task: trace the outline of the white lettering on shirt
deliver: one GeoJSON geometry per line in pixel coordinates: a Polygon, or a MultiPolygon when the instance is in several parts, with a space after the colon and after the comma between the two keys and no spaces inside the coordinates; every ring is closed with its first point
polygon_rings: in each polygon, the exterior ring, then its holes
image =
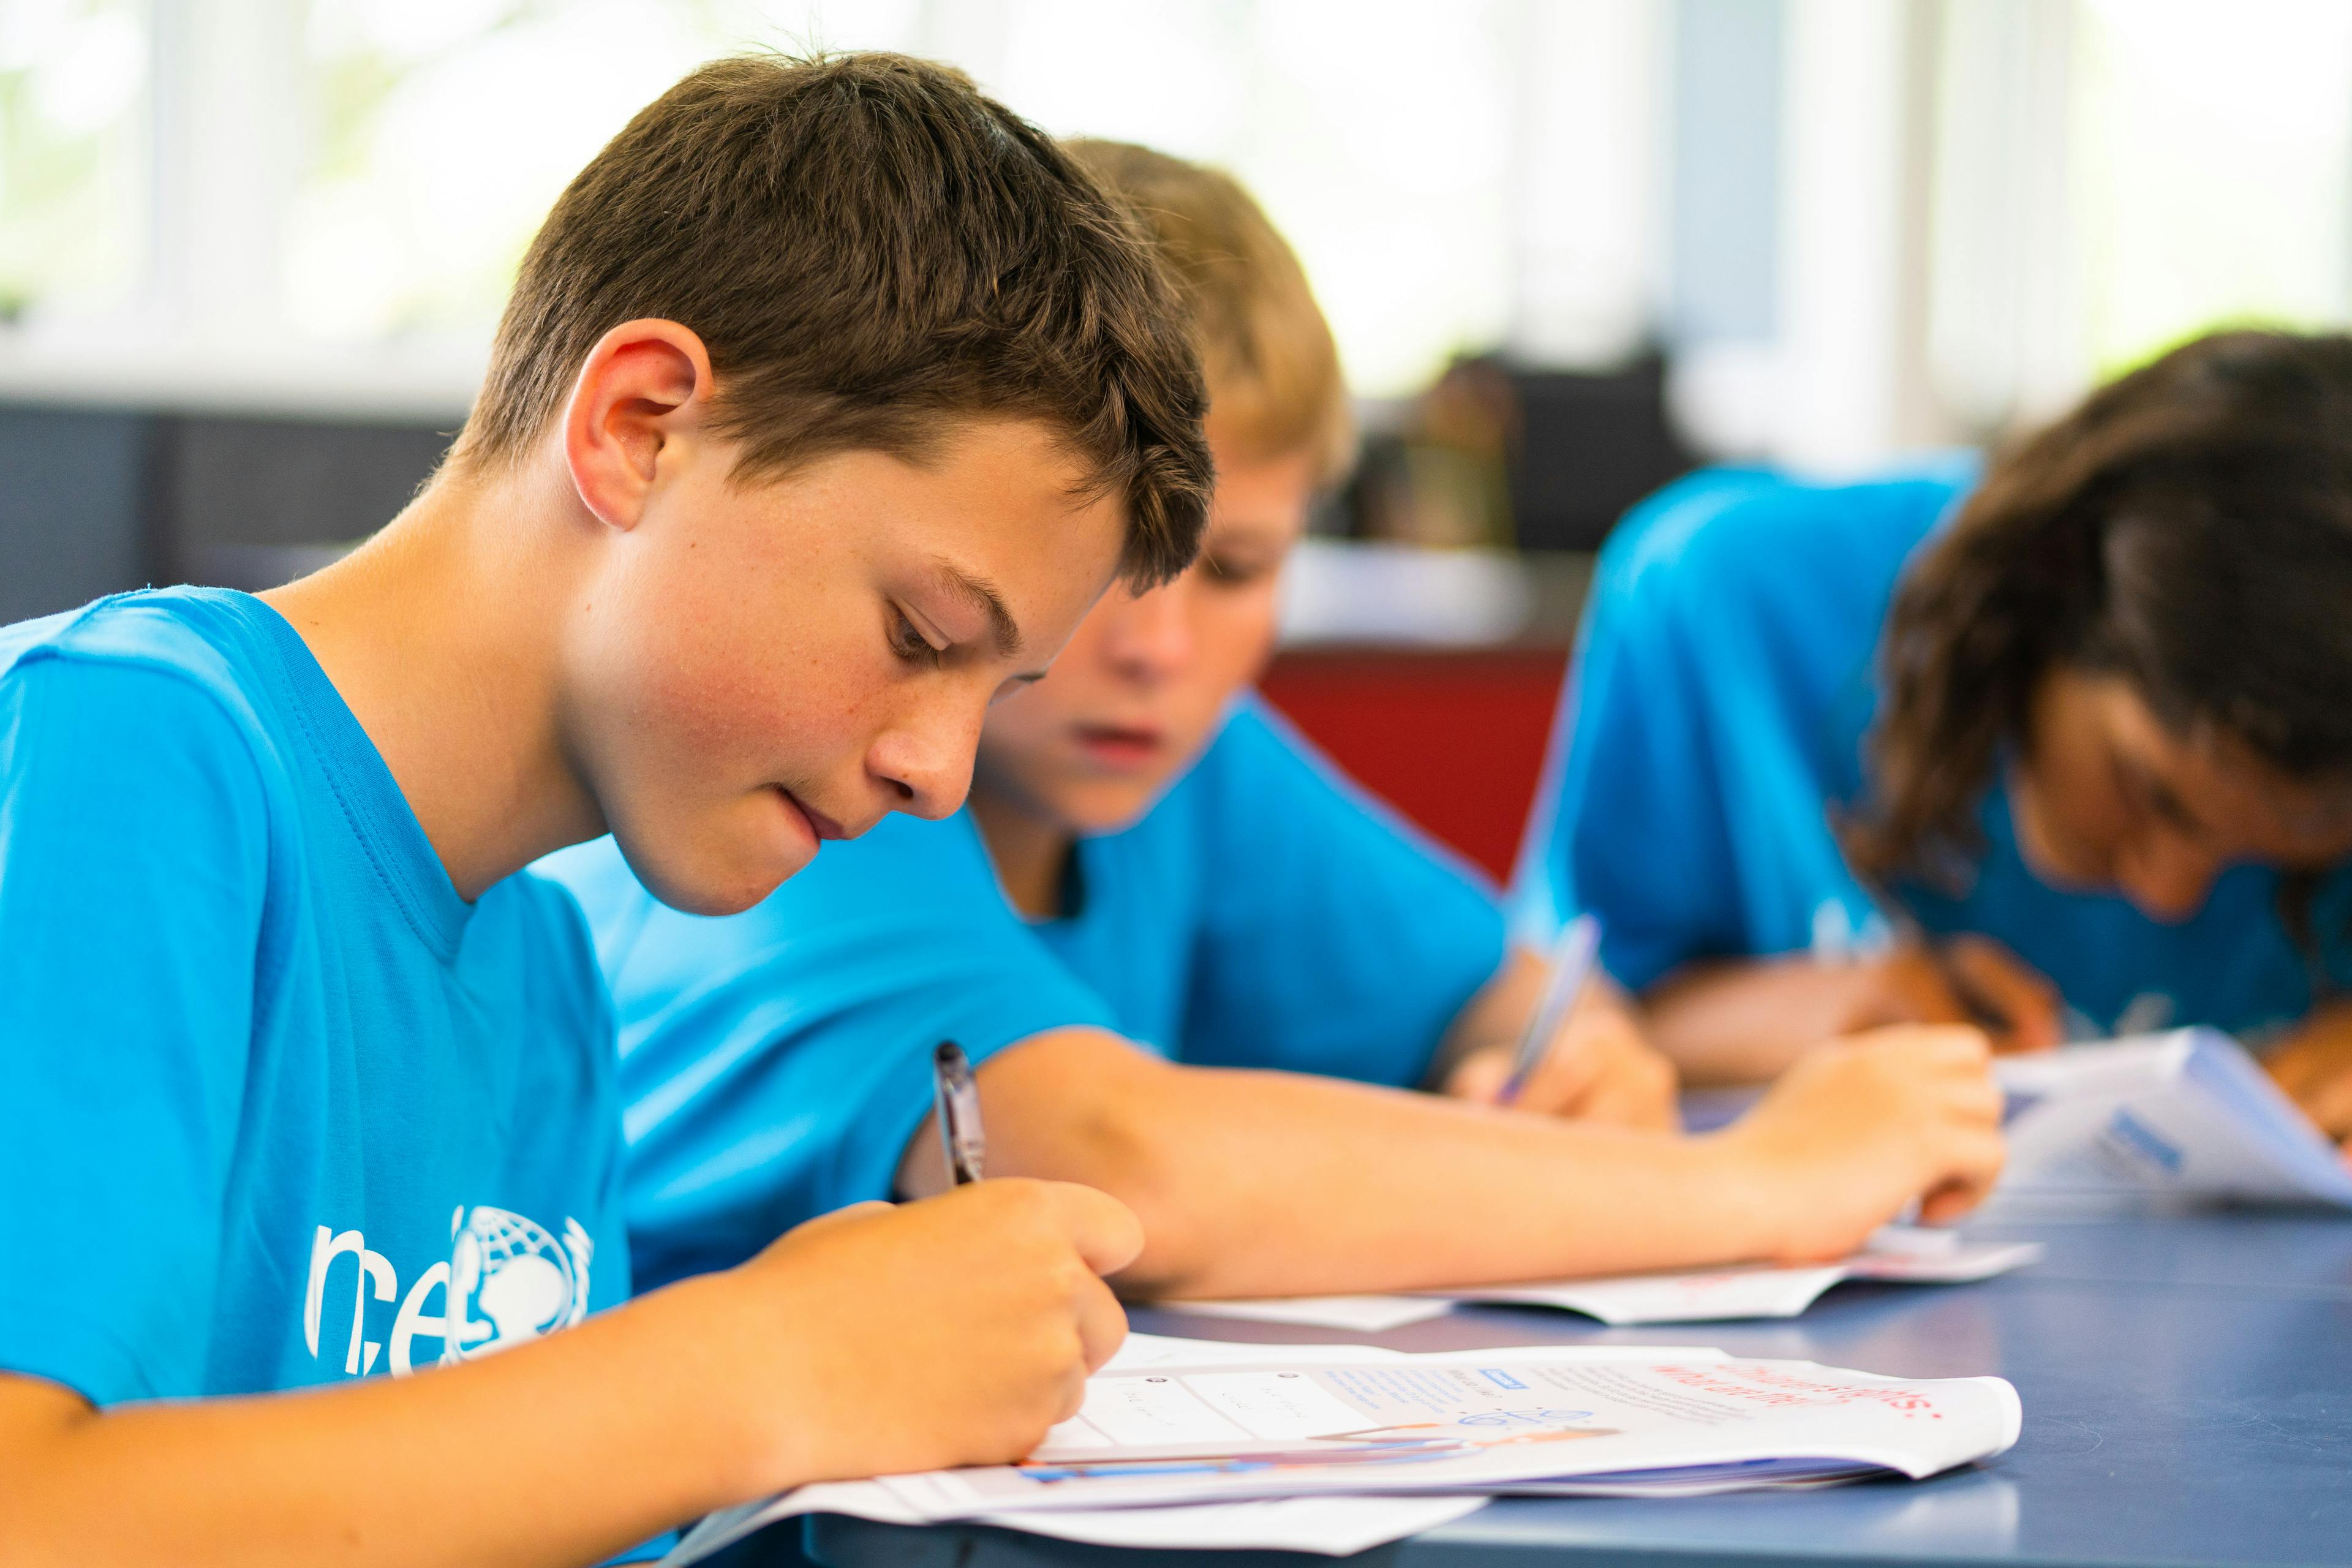
{"type": "MultiPolygon", "coordinates": [[[[419,1333],[440,1339],[444,1364],[520,1344],[583,1321],[588,1307],[593,1241],[576,1219],[566,1216],[562,1238],[520,1214],[488,1205],[459,1206],[451,1214],[451,1256],[426,1268],[401,1300],[390,1336],[388,1371],[398,1376],[414,1370],[414,1341],[419,1333]],[[425,1307],[436,1288],[441,1293],[441,1311],[430,1313],[425,1307]]],[[[356,1259],[352,1329],[343,1370],[350,1376],[371,1374],[386,1343],[364,1339],[368,1300],[390,1302],[398,1293],[398,1274],[388,1258],[367,1247],[362,1232],[319,1226],[314,1233],[304,1308],[304,1342],[315,1360],[319,1355],[327,1287],[335,1259],[348,1252],[356,1259]]]]}

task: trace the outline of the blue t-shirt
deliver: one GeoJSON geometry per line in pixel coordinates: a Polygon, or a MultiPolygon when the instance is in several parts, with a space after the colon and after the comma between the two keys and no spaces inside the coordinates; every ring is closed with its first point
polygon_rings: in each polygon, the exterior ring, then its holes
{"type": "Polygon", "coordinates": [[[566,894],[529,875],[500,881],[469,907],[458,896],[380,755],[290,626],[257,598],[221,591],[178,589],[130,595],[0,630],[0,1368],[58,1382],[101,1405],[152,1397],[246,1394],[460,1360],[566,1325],[628,1293],[610,1017],[583,922],[566,894]]]}
{"type": "Polygon", "coordinates": [[[931,1047],[953,1037],[977,1061],[1038,1033],[1073,1026],[1106,1028],[1184,1063],[1279,1068],[1401,1086],[1419,1083],[1454,1016],[1502,964],[1500,910],[1472,874],[1341,780],[1280,721],[1253,701],[1239,708],[1198,763],[1133,827],[1076,846],[1066,918],[1030,924],[1010,907],[968,815],[935,824],[895,817],[855,843],[827,846],[815,863],[750,912],[714,920],[679,914],[652,900],[607,839],[550,858],[543,868],[572,888],[588,913],[620,1018],[632,1242],[640,1280],[652,1283],[739,1262],[795,1223],[850,1202],[888,1196],[903,1149],[929,1108],[931,1047]]]}
{"type": "MultiPolygon", "coordinates": [[[[1975,478],[1974,462],[1954,458],[1909,474],[1849,486],[1813,485],[1756,470],[1709,471],[1673,485],[1634,510],[1603,551],[1513,895],[1514,927],[1531,939],[1579,907],[1601,918],[1610,972],[1638,990],[1695,958],[1866,949],[1887,940],[1887,921],[1840,851],[1832,819],[1865,801],[1865,738],[1878,704],[1878,647],[1895,586],[1912,552],[1951,515],[1975,478]]],[[[1987,848],[1958,897],[1905,882],[1891,891],[1927,931],[1982,932],[2004,943],[2061,988],[2078,1034],[2128,1032],[2197,1022],[2254,1036],[2301,1016],[2313,1001],[2312,975],[2276,911],[2277,876],[2255,865],[2229,868],[2195,917],[2173,926],[2148,920],[2120,897],[2061,891],[2037,879],[2021,858],[2004,788],[1992,780],[1979,814],[1987,848]]],[[[2341,929],[2345,878],[2322,891],[2320,929],[2341,929]]],[[[2346,954],[2330,951],[2329,967],[2346,973],[2346,954]]]]}

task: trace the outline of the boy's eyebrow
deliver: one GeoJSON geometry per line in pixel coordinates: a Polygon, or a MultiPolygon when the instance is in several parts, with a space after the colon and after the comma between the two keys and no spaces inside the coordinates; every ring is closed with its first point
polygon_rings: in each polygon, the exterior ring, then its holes
{"type": "Polygon", "coordinates": [[[1006,606],[1000,592],[985,579],[972,575],[944,557],[934,557],[934,567],[942,584],[980,609],[990,620],[992,638],[1000,657],[1010,658],[1019,656],[1024,640],[1019,628],[1006,606]]]}

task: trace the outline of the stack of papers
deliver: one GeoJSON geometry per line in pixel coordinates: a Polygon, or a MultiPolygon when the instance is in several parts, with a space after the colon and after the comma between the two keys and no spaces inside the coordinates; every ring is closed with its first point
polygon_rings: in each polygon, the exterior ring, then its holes
{"type": "Polygon", "coordinates": [[[1462,1301],[1549,1307],[1582,1313],[1614,1326],[1792,1317],[1801,1313],[1832,1287],[1847,1279],[1944,1284],[1984,1279],[2039,1259],[2039,1244],[1987,1245],[1965,1243],[1955,1232],[1891,1226],[1877,1232],[1867,1250],[1831,1264],[1798,1267],[1749,1266],[1696,1272],[1640,1275],[1387,1296],[1349,1296],[1169,1303],[1187,1312],[1254,1321],[1306,1324],[1374,1332],[1445,1314],[1462,1301]]]}
{"type": "Polygon", "coordinates": [[[838,1511],[913,1524],[975,1521],[1127,1545],[1267,1545],[1285,1520],[1265,1503],[1296,1501],[1289,1523],[1347,1541],[1287,1540],[1293,1550],[1361,1550],[1373,1525],[1402,1535],[1453,1516],[1445,1509],[1502,1494],[1684,1497],[1730,1490],[1815,1486],[1889,1475],[1919,1479],[2000,1453],[2016,1441],[2021,1416],[2014,1389],[1998,1377],[1912,1382],[1797,1362],[1737,1360],[1707,1349],[1540,1346],[1411,1356],[1359,1347],[1248,1347],[1150,1340],[1090,1379],[1081,1414],[1055,1428],[1026,1462],[809,1488],[705,1520],[667,1561],[688,1563],[768,1522],[804,1512],[838,1511]]]}
{"type": "Polygon", "coordinates": [[[2011,1100],[2008,1164],[1996,1195],[2006,1201],[2166,1199],[2331,1204],[2352,1208],[2352,1171],[2336,1147],[2294,1105],[2234,1040],[2211,1029],[2193,1028],[2001,1059],[1996,1070],[2011,1100]]]}

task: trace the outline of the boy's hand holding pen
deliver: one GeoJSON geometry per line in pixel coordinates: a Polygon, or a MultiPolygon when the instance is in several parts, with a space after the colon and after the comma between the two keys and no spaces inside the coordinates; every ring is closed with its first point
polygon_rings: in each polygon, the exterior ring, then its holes
{"type": "Polygon", "coordinates": [[[1984,1030],[1996,1051],[2005,1054],[2050,1048],[2064,1041],[2063,1004],[2054,986],[1998,942],[1971,933],[1946,940],[1915,929],[1907,940],[1885,954],[1855,961],[1853,992],[1841,1033],[1905,1023],[1968,1023],[1984,1030]]]}
{"type": "Polygon", "coordinates": [[[915,1202],[856,1204],[799,1226],[739,1268],[691,1277],[615,1314],[666,1313],[687,1321],[670,1341],[694,1344],[714,1380],[714,1420],[746,1434],[747,1471],[726,1489],[729,1496],[752,1496],[814,1480],[1017,1460],[1080,1405],[1086,1378],[1114,1352],[1126,1333],[1125,1313],[1103,1278],[1133,1261],[1144,1242],[1136,1216],[1116,1199],[1081,1184],[1010,1178],[982,1181],[983,1145],[973,1073],[961,1049],[944,1042],[934,1052],[936,1104],[952,1189],[915,1202]]]}
{"type": "Polygon", "coordinates": [[[1652,1047],[1600,964],[1600,927],[1588,914],[1568,921],[1542,970],[1542,988],[1518,1033],[1516,1048],[1491,1047],[1467,1054],[1446,1077],[1444,1090],[1454,1096],[1547,1114],[1663,1130],[1677,1128],[1676,1076],[1668,1059],[1652,1047]]]}

